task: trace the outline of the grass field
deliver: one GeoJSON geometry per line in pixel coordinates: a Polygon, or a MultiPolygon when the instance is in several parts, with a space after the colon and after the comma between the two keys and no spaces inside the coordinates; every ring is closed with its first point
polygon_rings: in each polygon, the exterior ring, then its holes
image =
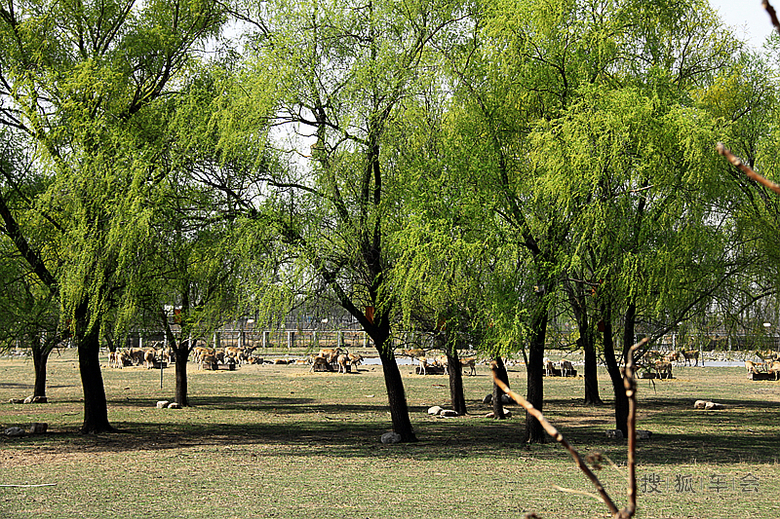
{"type": "MultiPolygon", "coordinates": [[[[609,517],[603,504],[581,493],[593,491],[583,475],[575,468],[567,452],[555,443],[528,446],[520,443],[524,413],[512,405],[513,417],[501,422],[483,418],[490,409],[480,401],[491,390],[487,367],[479,367],[477,377],[464,377],[469,416],[447,419],[427,416],[428,406],[448,404],[447,377],[412,375],[412,366],[401,366],[418,444],[382,445],[378,437],[391,428],[380,366],[364,366],[354,374],[308,373],[306,367],[272,365],[246,366],[234,371],[199,371],[190,365],[190,409],[156,409],[156,401],[173,396],[173,369],[165,370],[161,389],[160,371],[140,368],[103,369],[111,422],[120,432],[95,436],[77,435],[83,414],[77,361],[72,350],[53,354],[49,367],[48,404],[11,404],[7,401],[32,394],[32,361],[7,357],[0,359],[0,428],[48,422],[48,434],[18,438],[0,437],[0,485],[48,485],[32,487],[0,486],[0,518],[137,518],[426,518],[519,518],[531,510],[546,518],[609,517]]],[[[676,380],[639,383],[639,427],[654,433],[638,447],[640,495],[637,518],[675,518],[780,517],[780,382],[748,382],[742,368],[675,368],[676,380]],[[693,410],[695,399],[714,400],[728,405],[721,411],[693,410]]],[[[545,380],[545,414],[583,455],[597,450],[615,463],[598,473],[618,506],[625,505],[625,441],[607,440],[605,431],[614,427],[611,407],[582,406],[582,378],[545,380]]],[[[510,384],[524,394],[525,368],[510,369],[510,384]]],[[[610,382],[604,371],[600,378],[602,398],[611,403],[610,382]]]]}

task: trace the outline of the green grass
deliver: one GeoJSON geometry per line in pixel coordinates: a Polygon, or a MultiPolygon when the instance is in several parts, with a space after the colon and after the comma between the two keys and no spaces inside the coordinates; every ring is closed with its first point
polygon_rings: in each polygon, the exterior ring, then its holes
{"type": "MultiPolygon", "coordinates": [[[[36,488],[0,488],[0,517],[29,518],[115,517],[306,518],[475,518],[520,517],[531,510],[546,518],[607,517],[606,507],[589,496],[554,489],[556,485],[578,492],[593,492],[566,452],[557,444],[521,445],[523,413],[513,405],[514,417],[500,423],[482,417],[490,410],[480,402],[491,386],[486,367],[464,380],[470,415],[452,420],[427,416],[428,406],[448,404],[447,377],[411,375],[412,367],[402,367],[413,424],[420,440],[417,444],[381,445],[378,437],[390,427],[380,366],[363,366],[359,375],[308,374],[305,367],[264,365],[217,372],[190,370],[191,409],[156,410],[155,402],[173,395],[173,370],[165,370],[162,390],[159,371],[136,368],[103,370],[111,421],[121,432],[96,436],[77,435],[83,416],[77,362],[70,350],[50,359],[48,404],[28,405],[0,403],[0,427],[47,421],[50,431],[44,436],[0,439],[0,485],[55,484],[36,488]]],[[[639,444],[640,518],[693,517],[779,517],[780,458],[780,383],[747,381],[742,368],[676,368],[674,381],[639,381],[639,428],[653,431],[653,437],[639,444]],[[702,411],[691,408],[695,399],[715,400],[729,405],[723,411],[702,411]],[[715,491],[716,474],[729,487],[715,491]],[[674,488],[685,481],[691,484],[684,493],[674,488]]],[[[625,505],[625,442],[607,440],[604,432],[614,426],[611,406],[595,408],[582,406],[582,378],[545,380],[545,414],[582,454],[599,450],[619,467],[606,465],[598,474],[619,506],[625,505]]],[[[29,395],[32,389],[32,364],[29,360],[0,358],[0,402],[29,395]]],[[[524,393],[524,368],[510,370],[511,386],[524,393]]],[[[600,380],[602,399],[611,400],[609,379],[602,372],[600,380]]]]}

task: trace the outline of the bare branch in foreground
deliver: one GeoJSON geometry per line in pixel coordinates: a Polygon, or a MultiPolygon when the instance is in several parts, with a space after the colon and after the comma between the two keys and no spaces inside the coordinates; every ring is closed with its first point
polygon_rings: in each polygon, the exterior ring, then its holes
{"type": "Polygon", "coordinates": [[[771,20],[772,24],[776,30],[780,33],[780,19],[779,21],[775,10],[768,0],[763,0],[762,5],[769,15],[771,20]]]}
{"type": "Polygon", "coordinates": [[[717,149],[718,153],[726,157],[729,162],[740,169],[749,178],[761,184],[771,190],[780,195],[780,186],[769,180],[757,173],[748,166],[742,162],[742,160],[729,151],[722,143],[717,143],[717,149]]]}
{"type": "Polygon", "coordinates": [[[599,498],[608,507],[613,518],[618,519],[628,519],[634,516],[636,509],[636,475],[635,471],[636,427],[636,380],[634,374],[634,352],[647,343],[649,339],[644,339],[631,347],[625,372],[624,383],[629,403],[629,413],[627,422],[628,430],[628,451],[627,462],[629,473],[627,493],[629,502],[626,508],[619,510],[596,475],[585,463],[577,450],[572,447],[550,422],[546,419],[542,413],[523,397],[513,391],[502,381],[498,377],[493,364],[492,366],[493,381],[496,385],[535,418],[539,421],[548,434],[568,450],[575,463],[588,478],[597,490],[599,496],[592,496],[599,498]]]}

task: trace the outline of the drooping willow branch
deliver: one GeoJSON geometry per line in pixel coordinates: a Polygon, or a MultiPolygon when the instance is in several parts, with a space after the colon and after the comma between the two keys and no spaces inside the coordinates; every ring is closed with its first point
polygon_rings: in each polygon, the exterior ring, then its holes
{"type": "Polygon", "coordinates": [[[762,176],[743,163],[741,159],[729,151],[722,143],[717,143],[717,149],[718,153],[726,157],[729,162],[740,169],[749,178],[761,184],[771,190],[780,195],[780,186],[762,176]]]}
{"type": "Polygon", "coordinates": [[[576,449],[572,447],[559,431],[547,420],[542,413],[523,397],[510,389],[497,375],[494,364],[492,372],[494,383],[530,414],[537,419],[548,434],[568,450],[578,468],[586,475],[596,489],[601,499],[609,509],[613,519],[628,519],[634,516],[636,509],[636,475],[635,471],[636,431],[636,380],[634,374],[634,352],[647,343],[648,339],[644,339],[638,343],[632,346],[629,353],[625,371],[624,384],[629,403],[629,410],[627,423],[628,435],[628,452],[627,461],[629,474],[627,491],[628,505],[621,510],[617,507],[596,475],[586,464],[576,449]]]}

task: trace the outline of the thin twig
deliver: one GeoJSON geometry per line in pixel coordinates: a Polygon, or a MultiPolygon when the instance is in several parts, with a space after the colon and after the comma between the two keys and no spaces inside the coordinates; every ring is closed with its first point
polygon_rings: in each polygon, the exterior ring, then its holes
{"type": "Polygon", "coordinates": [[[722,143],[717,143],[717,151],[722,155],[728,159],[730,163],[739,168],[749,178],[763,185],[777,194],[780,194],[780,186],[769,180],[757,173],[748,166],[742,162],[742,160],[729,151],[722,143]]]}
{"type": "Polygon", "coordinates": [[[567,449],[574,460],[575,463],[580,469],[591,481],[597,490],[601,499],[609,509],[612,515],[615,516],[620,513],[617,507],[612,500],[595,474],[586,465],[579,454],[565,439],[545,417],[540,411],[536,409],[533,405],[520,395],[511,390],[498,376],[494,367],[492,372],[494,383],[505,393],[521,406],[530,414],[539,421],[547,433],[567,449]]]}
{"type": "Polygon", "coordinates": [[[0,485],[0,488],[32,488],[41,487],[52,486],[56,486],[56,483],[50,483],[46,484],[39,484],[17,485],[0,485]]]}
{"type": "Polygon", "coordinates": [[[625,371],[624,381],[624,385],[628,399],[629,411],[627,420],[628,438],[628,448],[627,459],[629,478],[627,490],[628,503],[627,507],[622,510],[620,517],[624,517],[629,518],[633,516],[636,510],[636,462],[635,458],[636,448],[636,394],[637,386],[634,368],[634,352],[648,342],[648,339],[644,339],[631,347],[629,353],[625,371]]]}
{"type": "Polygon", "coordinates": [[[771,20],[772,24],[776,30],[780,33],[780,19],[779,21],[775,10],[769,2],[768,0],[763,0],[762,5],[769,15],[771,20]]]}
{"type": "MultiPolygon", "coordinates": [[[[636,474],[635,470],[636,434],[636,380],[634,370],[634,353],[649,341],[645,338],[630,348],[624,376],[624,385],[629,403],[629,411],[627,420],[628,438],[628,450],[627,463],[629,472],[627,489],[628,505],[620,511],[616,506],[593,471],[588,468],[577,451],[567,442],[560,432],[545,418],[543,414],[524,398],[510,389],[497,375],[495,365],[491,366],[494,383],[530,414],[538,420],[547,433],[568,450],[580,470],[587,476],[598,491],[599,496],[584,492],[572,491],[601,499],[609,509],[613,517],[617,519],[630,519],[636,513],[636,474]]],[[[558,490],[571,491],[557,486],[558,490]]]]}
{"type": "Polygon", "coordinates": [[[592,498],[597,500],[602,501],[601,497],[589,492],[572,489],[561,487],[557,485],[553,485],[553,488],[557,490],[562,492],[575,494],[584,496],[592,498]]]}

